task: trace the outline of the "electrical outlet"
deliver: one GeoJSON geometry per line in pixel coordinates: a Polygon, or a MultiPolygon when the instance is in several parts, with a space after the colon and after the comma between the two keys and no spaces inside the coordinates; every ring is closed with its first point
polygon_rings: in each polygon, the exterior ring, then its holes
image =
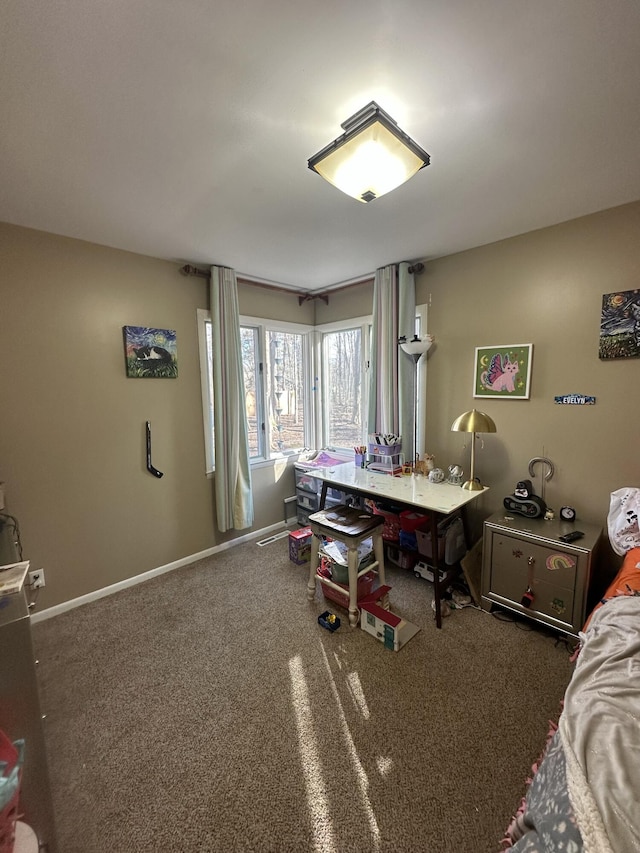
{"type": "Polygon", "coordinates": [[[45,577],[43,569],[37,569],[29,572],[29,583],[32,589],[37,589],[45,586],[45,577]]]}

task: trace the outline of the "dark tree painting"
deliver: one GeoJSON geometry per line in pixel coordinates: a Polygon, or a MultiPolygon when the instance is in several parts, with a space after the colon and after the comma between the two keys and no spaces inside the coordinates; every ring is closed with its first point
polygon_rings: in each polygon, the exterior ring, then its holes
{"type": "Polygon", "coordinates": [[[599,358],[608,359],[632,357],[640,357],[640,289],[604,294],[602,300],[602,307],[599,346],[599,358]]]}

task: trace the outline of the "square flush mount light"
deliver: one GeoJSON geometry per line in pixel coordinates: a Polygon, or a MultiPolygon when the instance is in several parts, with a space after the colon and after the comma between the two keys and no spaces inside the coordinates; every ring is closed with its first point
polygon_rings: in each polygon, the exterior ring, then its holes
{"type": "Polygon", "coordinates": [[[308,160],[308,167],[345,193],[362,202],[369,202],[389,192],[404,183],[418,171],[430,163],[429,154],[416,144],[379,105],[372,101],[340,126],[346,132],[308,160]]]}

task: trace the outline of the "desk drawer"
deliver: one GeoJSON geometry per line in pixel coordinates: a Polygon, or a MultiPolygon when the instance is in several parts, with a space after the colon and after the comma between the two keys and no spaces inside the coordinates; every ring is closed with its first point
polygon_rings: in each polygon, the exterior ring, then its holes
{"type": "Polygon", "coordinates": [[[564,589],[575,589],[577,560],[575,555],[556,549],[496,533],[493,537],[492,556],[492,589],[498,593],[497,582],[499,586],[501,578],[517,577],[521,581],[527,582],[536,581],[552,584],[564,589]]]}
{"type": "Polygon", "coordinates": [[[299,489],[297,489],[296,494],[297,502],[298,506],[309,511],[315,511],[319,509],[319,505],[320,499],[319,495],[299,489]]]}
{"type": "Polygon", "coordinates": [[[573,554],[495,533],[493,537],[491,573],[491,593],[519,604],[528,587],[532,589],[534,598],[529,611],[532,616],[543,614],[571,625],[573,623],[577,557],[573,554]]]}
{"type": "Polygon", "coordinates": [[[308,473],[296,470],[295,473],[296,488],[313,493],[317,493],[321,490],[322,481],[308,473]]]}

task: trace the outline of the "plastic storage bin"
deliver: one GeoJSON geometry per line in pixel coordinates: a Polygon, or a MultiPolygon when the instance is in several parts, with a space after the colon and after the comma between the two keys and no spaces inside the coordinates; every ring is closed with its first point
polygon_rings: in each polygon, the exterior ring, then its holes
{"type": "Polygon", "coordinates": [[[401,568],[412,570],[418,560],[419,555],[413,551],[405,551],[393,545],[388,545],[387,550],[387,558],[392,564],[401,568]]]}
{"type": "MultiPolygon", "coordinates": [[[[339,591],[329,586],[323,581],[327,580],[320,574],[317,575],[321,583],[324,596],[346,609],[349,607],[349,584],[338,584],[342,589],[339,591]]],[[[377,575],[374,571],[369,571],[363,575],[358,579],[357,594],[358,601],[370,594],[376,581],[377,575]]]]}
{"type": "MultiPolygon", "coordinates": [[[[438,527],[438,555],[440,560],[444,560],[445,564],[452,565],[458,562],[466,554],[466,546],[463,523],[459,517],[450,522],[441,523],[438,527]]],[[[430,532],[416,530],[419,554],[432,559],[433,551],[430,532]]]]}
{"type": "Polygon", "coordinates": [[[393,511],[376,504],[373,508],[373,513],[384,517],[384,524],[382,532],[382,536],[385,541],[398,542],[400,529],[400,518],[399,513],[393,511]]]}
{"type": "Polygon", "coordinates": [[[412,533],[419,529],[425,529],[429,518],[425,514],[418,513],[412,510],[406,510],[399,513],[401,530],[412,533]]]}
{"type": "Polygon", "coordinates": [[[402,446],[401,444],[385,445],[381,445],[373,443],[368,443],[368,450],[370,454],[380,456],[398,456],[401,452],[402,446]]]}

